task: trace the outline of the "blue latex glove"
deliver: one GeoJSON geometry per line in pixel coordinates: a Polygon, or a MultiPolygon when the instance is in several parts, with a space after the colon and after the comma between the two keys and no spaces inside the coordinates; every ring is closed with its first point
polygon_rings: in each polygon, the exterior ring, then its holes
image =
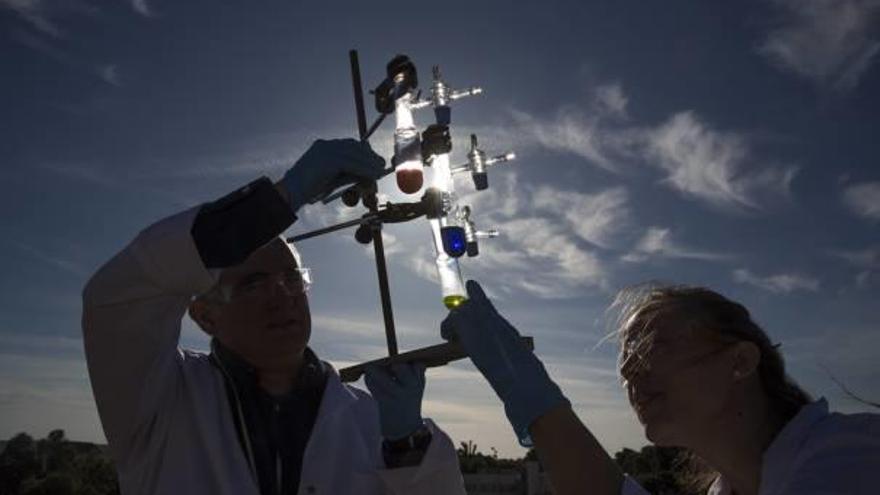
{"type": "Polygon", "coordinates": [[[478,283],[467,281],[468,301],[451,311],[440,327],[444,339],[458,341],[466,351],[472,361],[490,384],[504,404],[506,414],[521,444],[528,447],[531,443],[528,429],[535,420],[559,404],[570,404],[559,388],[548,375],[543,365],[530,349],[521,342],[519,332],[500,315],[488,299],[478,283]]]}
{"type": "Polygon", "coordinates": [[[383,158],[372,151],[368,143],[352,139],[338,139],[334,140],[316,140],[283,177],[282,182],[288,193],[292,210],[296,211],[303,205],[317,200],[336,189],[345,185],[353,184],[363,179],[378,179],[382,174],[385,163],[383,158]]]}
{"type": "Polygon", "coordinates": [[[421,406],[425,383],[425,365],[418,363],[397,363],[390,367],[370,366],[365,369],[365,384],[377,402],[379,407],[381,431],[384,438],[392,441],[401,439],[408,436],[424,425],[421,413],[421,406]]]}

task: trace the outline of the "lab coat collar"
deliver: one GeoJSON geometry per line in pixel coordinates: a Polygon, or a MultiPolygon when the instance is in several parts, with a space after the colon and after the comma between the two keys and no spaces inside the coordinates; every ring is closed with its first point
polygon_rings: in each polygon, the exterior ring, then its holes
{"type": "MultiPolygon", "coordinates": [[[[761,481],[759,489],[760,494],[774,494],[777,487],[790,477],[795,466],[791,461],[792,454],[798,452],[815,424],[828,416],[828,403],[823,397],[814,402],[804,405],[794,417],[781,430],[764,453],[762,462],[761,481]]],[[[718,476],[706,494],[710,495],[730,495],[733,491],[723,476],[718,476]]]]}
{"type": "Polygon", "coordinates": [[[826,398],[821,398],[816,401],[803,406],[793,419],[785,425],[765,452],[763,459],[761,488],[759,493],[774,493],[777,486],[789,479],[796,464],[791,462],[793,454],[799,451],[816,424],[829,416],[828,405],[826,398]]]}

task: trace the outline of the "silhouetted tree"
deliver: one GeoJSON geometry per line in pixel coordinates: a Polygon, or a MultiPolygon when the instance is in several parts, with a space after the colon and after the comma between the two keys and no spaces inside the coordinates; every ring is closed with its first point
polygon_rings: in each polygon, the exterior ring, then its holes
{"type": "Polygon", "coordinates": [[[70,467],[75,456],[74,451],[65,437],[64,431],[60,429],[56,429],[49,432],[46,439],[41,440],[37,442],[37,451],[41,464],[42,470],[47,473],[54,472],[67,471],[70,467]]]}
{"type": "Polygon", "coordinates": [[[95,445],[86,443],[70,442],[66,439],[63,430],[58,429],[50,432],[47,438],[35,442],[31,437],[23,433],[17,435],[10,440],[0,457],[0,495],[119,495],[119,490],[115,469],[111,460],[95,445]]]}
{"type": "Polygon", "coordinates": [[[9,440],[4,451],[0,456],[0,494],[7,495],[15,495],[19,493],[23,482],[39,473],[40,467],[37,457],[36,442],[26,433],[21,433],[9,440]]]}
{"type": "Polygon", "coordinates": [[[487,466],[486,457],[478,451],[478,448],[476,444],[469,440],[466,442],[460,442],[460,446],[457,450],[461,471],[467,474],[481,472],[485,470],[487,466]]]}
{"type": "Polygon", "coordinates": [[[487,455],[480,452],[476,444],[469,440],[465,442],[460,442],[460,446],[457,450],[460,465],[462,473],[468,474],[486,472],[495,472],[502,471],[517,470],[522,468],[522,460],[518,459],[508,459],[498,458],[497,450],[493,447],[489,447],[493,455],[487,455]]]}
{"type": "Polygon", "coordinates": [[[78,495],[110,495],[119,493],[117,474],[113,462],[96,447],[88,452],[78,455],[75,460],[75,470],[78,476],[80,486],[78,495]]]}
{"type": "Polygon", "coordinates": [[[22,484],[20,495],[76,495],[77,484],[73,474],[66,472],[54,472],[48,474],[44,477],[37,479],[32,478],[27,480],[22,484]]]}

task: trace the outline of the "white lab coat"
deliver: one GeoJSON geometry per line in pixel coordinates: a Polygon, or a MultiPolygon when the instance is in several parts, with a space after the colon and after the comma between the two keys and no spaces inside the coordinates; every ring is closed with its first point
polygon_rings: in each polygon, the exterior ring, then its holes
{"type": "MultiPolygon", "coordinates": [[[[867,413],[851,414],[829,413],[827,400],[821,399],[803,407],[782,429],[764,453],[758,495],[866,495],[879,493],[874,478],[880,466],[880,415],[867,413]]],[[[724,477],[720,475],[709,489],[706,495],[731,495],[732,489],[724,477]]],[[[628,477],[622,489],[622,495],[647,495],[646,491],[628,477]]]]}
{"type": "MultiPolygon", "coordinates": [[[[83,331],[88,368],[98,409],[111,452],[115,460],[123,494],[259,495],[259,489],[237,436],[222,373],[204,354],[178,349],[181,321],[192,296],[213,286],[217,274],[204,268],[189,231],[198,210],[191,209],[150,226],[97,272],[84,289],[83,331]]],[[[329,375],[317,419],[304,455],[299,493],[304,495],[327,494],[465,494],[454,446],[448,436],[426,419],[434,437],[420,465],[393,469],[383,467],[377,405],[367,392],[344,385],[334,371],[329,375]]]]}

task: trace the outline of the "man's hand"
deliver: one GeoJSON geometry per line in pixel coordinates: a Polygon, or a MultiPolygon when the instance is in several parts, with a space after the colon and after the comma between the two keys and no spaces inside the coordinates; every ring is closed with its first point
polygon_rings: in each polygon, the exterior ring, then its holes
{"type": "Polygon", "coordinates": [[[528,347],[521,342],[519,332],[498,313],[479,285],[473,281],[467,281],[468,300],[450,313],[441,325],[441,335],[448,340],[457,340],[467,352],[470,358],[504,403],[507,416],[520,442],[529,446],[529,427],[539,417],[555,407],[568,402],[557,385],[552,381],[541,362],[528,347]]]}
{"type": "Polygon", "coordinates": [[[370,366],[365,371],[365,383],[377,402],[379,407],[381,431],[384,438],[392,441],[404,438],[412,434],[423,425],[423,419],[421,413],[421,406],[425,383],[425,365],[418,363],[397,363],[390,367],[370,366]]]}
{"type": "Polygon", "coordinates": [[[373,151],[367,143],[352,139],[337,139],[335,140],[317,140],[287,172],[279,184],[283,187],[292,210],[295,212],[306,203],[312,202],[340,187],[358,182],[363,179],[378,179],[382,175],[385,163],[384,159],[373,151]]]}

